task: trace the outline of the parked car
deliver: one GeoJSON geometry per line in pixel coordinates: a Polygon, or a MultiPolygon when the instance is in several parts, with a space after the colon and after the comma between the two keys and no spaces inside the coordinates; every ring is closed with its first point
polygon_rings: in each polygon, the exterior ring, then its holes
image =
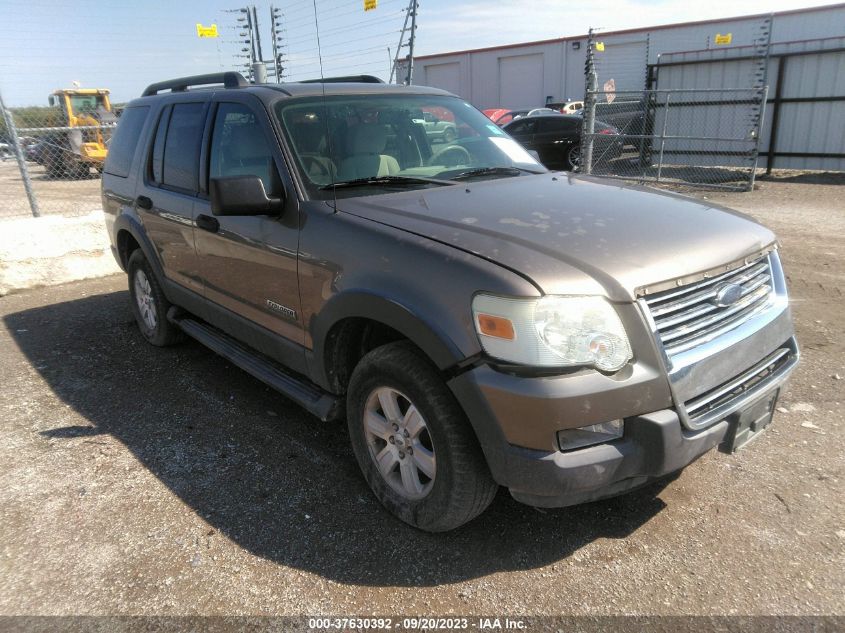
{"type": "MultiPolygon", "coordinates": [[[[778,391],[799,360],[775,235],[742,214],[668,193],[548,171],[506,133],[457,96],[431,88],[370,83],[297,83],[254,85],[235,72],[155,83],[126,107],[113,138],[102,177],[102,200],[113,253],[127,275],[132,310],[142,336],[156,347],[174,344],[187,334],[324,420],[346,419],[346,433],[334,426],[339,452],[347,440],[369,487],[390,513],[419,528],[436,532],[457,527],[483,512],[502,485],[518,500],[536,506],[566,506],[622,493],[682,468],[717,445],[732,452],[770,424],[778,391]],[[434,149],[408,113],[435,107],[449,110],[462,134],[454,143],[434,149]]],[[[227,390],[232,376],[222,363],[219,373],[203,377],[208,388],[227,390]]]]}
{"type": "Polygon", "coordinates": [[[513,120],[526,116],[527,116],[530,110],[512,110],[498,108],[500,109],[491,109],[485,110],[482,112],[495,123],[501,127],[513,120]]]}
{"type": "MultiPolygon", "coordinates": [[[[556,114],[545,114],[516,119],[502,128],[528,150],[536,151],[542,164],[551,169],[576,170],[580,164],[582,127],[583,121],[579,116],[556,114]]],[[[595,131],[607,139],[596,137],[594,141],[594,155],[605,161],[620,157],[624,142],[615,127],[596,121],[595,131]]]]}
{"type": "Polygon", "coordinates": [[[438,118],[434,112],[418,112],[412,120],[415,123],[421,124],[430,140],[437,140],[446,143],[451,143],[457,136],[457,131],[455,122],[438,118]]]}
{"type": "Polygon", "coordinates": [[[584,105],[582,100],[573,101],[557,102],[547,104],[547,107],[564,114],[573,114],[583,109],[584,105]]]}

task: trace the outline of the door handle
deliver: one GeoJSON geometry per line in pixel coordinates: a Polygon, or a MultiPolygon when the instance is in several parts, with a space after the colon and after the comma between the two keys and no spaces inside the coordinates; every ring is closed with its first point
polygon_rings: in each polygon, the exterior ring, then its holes
{"type": "Polygon", "coordinates": [[[198,228],[211,232],[216,233],[219,229],[219,222],[216,218],[203,214],[199,214],[196,219],[196,224],[198,228]]]}
{"type": "Polygon", "coordinates": [[[136,199],[136,206],[142,209],[149,210],[153,208],[153,203],[151,199],[147,196],[139,195],[136,199]]]}

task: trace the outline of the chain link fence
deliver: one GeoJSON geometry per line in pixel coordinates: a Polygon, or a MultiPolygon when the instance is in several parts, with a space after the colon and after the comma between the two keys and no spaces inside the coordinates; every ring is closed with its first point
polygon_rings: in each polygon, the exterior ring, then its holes
{"type": "Polygon", "coordinates": [[[581,164],[581,172],[597,176],[606,176],[644,182],[744,190],[752,189],[757,167],[763,106],[766,100],[767,88],[737,90],[687,89],[612,92],[588,90],[585,103],[581,164]]]}
{"type": "Polygon", "coordinates": [[[98,100],[97,95],[86,95],[67,102],[69,106],[7,108],[0,100],[0,218],[34,216],[53,214],[72,216],[85,215],[101,208],[99,177],[112,133],[116,125],[116,116],[98,100]]]}

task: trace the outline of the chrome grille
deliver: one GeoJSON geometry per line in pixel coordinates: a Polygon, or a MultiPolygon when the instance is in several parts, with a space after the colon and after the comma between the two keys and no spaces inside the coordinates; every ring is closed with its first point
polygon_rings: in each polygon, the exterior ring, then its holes
{"type": "Polygon", "coordinates": [[[767,255],[737,269],[694,283],[663,291],[645,297],[645,301],[667,355],[672,356],[696,347],[738,326],[766,308],[773,299],[773,285],[770,259],[767,255]],[[733,302],[723,304],[718,301],[720,293],[732,284],[739,287],[733,302]]]}
{"type": "Polygon", "coordinates": [[[684,403],[685,408],[689,421],[696,429],[724,418],[735,406],[737,401],[757,391],[763,392],[771,380],[785,369],[794,365],[796,356],[792,349],[780,348],[759,363],[725,383],[684,403]]]}

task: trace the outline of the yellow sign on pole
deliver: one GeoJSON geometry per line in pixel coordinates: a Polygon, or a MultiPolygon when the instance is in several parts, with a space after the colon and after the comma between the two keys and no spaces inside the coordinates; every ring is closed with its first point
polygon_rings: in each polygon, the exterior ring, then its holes
{"type": "Polygon", "coordinates": [[[364,12],[374,10],[377,8],[377,0],[364,0],[364,12]]]}
{"type": "Polygon", "coordinates": [[[213,24],[207,27],[197,22],[196,26],[197,34],[199,38],[216,38],[219,36],[218,32],[218,28],[216,24],[213,24]]]}
{"type": "Polygon", "coordinates": [[[732,33],[728,33],[723,35],[718,33],[715,36],[714,41],[716,45],[730,45],[732,41],[732,33]]]}
{"type": "Polygon", "coordinates": [[[604,42],[596,42],[595,46],[595,50],[598,51],[602,52],[605,50],[605,46],[604,42]]]}

